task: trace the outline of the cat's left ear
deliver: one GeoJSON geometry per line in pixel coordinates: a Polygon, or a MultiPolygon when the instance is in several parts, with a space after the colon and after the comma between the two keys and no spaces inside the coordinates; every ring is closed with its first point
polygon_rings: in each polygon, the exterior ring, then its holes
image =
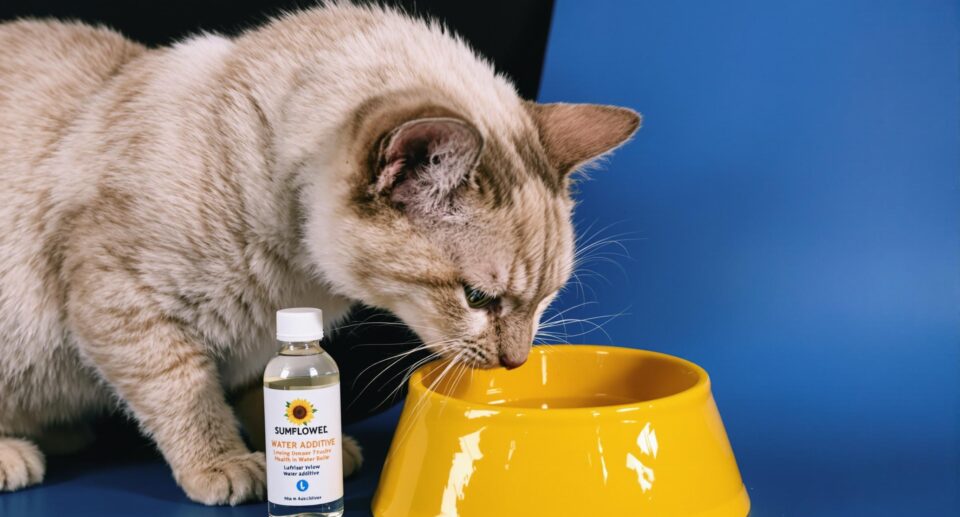
{"type": "Polygon", "coordinates": [[[379,170],[374,189],[378,194],[389,195],[391,202],[406,209],[426,213],[441,210],[448,206],[455,190],[466,182],[480,155],[483,145],[482,137],[477,129],[465,121],[455,118],[438,117],[416,119],[404,123],[394,129],[382,140],[379,157],[379,170]]]}
{"type": "Polygon", "coordinates": [[[550,163],[563,177],[589,162],[615,149],[630,139],[640,126],[642,118],[638,113],[630,109],[606,105],[558,103],[542,104],[526,101],[525,107],[538,128],[540,139],[550,163]]]}

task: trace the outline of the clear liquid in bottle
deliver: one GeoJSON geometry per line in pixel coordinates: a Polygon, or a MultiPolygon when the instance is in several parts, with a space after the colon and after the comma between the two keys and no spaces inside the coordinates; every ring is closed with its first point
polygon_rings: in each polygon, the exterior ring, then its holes
{"type": "Polygon", "coordinates": [[[335,362],[319,345],[322,338],[322,312],[318,309],[299,308],[277,311],[277,333],[280,351],[268,364],[263,377],[265,419],[268,497],[268,510],[270,516],[311,516],[334,517],[343,515],[343,498],[339,371],[335,362]]]}

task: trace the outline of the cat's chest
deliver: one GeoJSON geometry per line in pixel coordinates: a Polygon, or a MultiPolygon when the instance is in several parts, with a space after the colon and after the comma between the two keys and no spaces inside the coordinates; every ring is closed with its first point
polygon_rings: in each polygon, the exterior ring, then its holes
{"type": "MultiPolygon", "coordinates": [[[[278,346],[275,336],[275,327],[261,328],[249,324],[246,329],[234,335],[228,348],[218,354],[221,380],[226,388],[233,389],[248,385],[261,377],[267,362],[277,354],[278,346]]],[[[280,303],[276,309],[295,307],[317,307],[323,310],[324,325],[327,332],[331,330],[332,324],[342,319],[349,310],[352,302],[348,299],[331,293],[325,289],[319,287],[289,298],[280,303]]],[[[274,322],[274,314],[269,314],[269,320],[274,322]]]]}

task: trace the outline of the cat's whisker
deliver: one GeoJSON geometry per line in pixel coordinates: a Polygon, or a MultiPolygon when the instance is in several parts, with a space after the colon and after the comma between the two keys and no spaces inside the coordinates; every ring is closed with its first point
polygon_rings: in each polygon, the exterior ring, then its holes
{"type": "Polygon", "coordinates": [[[369,319],[374,316],[371,316],[363,321],[342,325],[337,327],[334,332],[347,329],[351,329],[359,327],[374,327],[378,326],[389,327],[399,327],[411,330],[421,329],[439,333],[443,330],[431,326],[419,324],[410,324],[405,322],[395,321],[382,321],[370,322],[369,319]]]}
{"type": "Polygon", "coordinates": [[[417,369],[426,364],[441,357],[439,354],[432,353],[426,357],[419,360],[413,364],[390,377],[383,383],[389,386],[398,375],[402,375],[401,381],[396,384],[382,401],[374,406],[374,410],[385,404],[389,401],[393,400],[402,388],[407,385],[410,377],[417,369]]]}
{"type": "MultiPolygon", "coordinates": [[[[383,401],[382,401],[375,407],[378,407],[390,400],[407,382],[411,374],[419,367],[434,359],[441,358],[443,353],[457,347],[461,343],[453,343],[444,347],[436,353],[432,353],[426,357],[416,362],[412,366],[395,373],[383,383],[390,386],[398,376],[403,376],[401,382],[393,387],[383,401]]],[[[471,348],[463,348],[461,352],[457,354],[456,359],[459,365],[466,365],[463,356],[469,352],[476,354],[477,352],[471,348]]],[[[383,373],[392,368],[396,361],[384,368],[383,373]]],[[[380,376],[378,374],[369,384],[371,384],[380,376]]],[[[457,339],[453,339],[448,341],[458,341],[457,339]]]]}
{"type": "Polygon", "coordinates": [[[616,222],[608,225],[590,234],[589,231],[593,226],[592,222],[583,236],[578,239],[572,265],[573,271],[572,275],[577,281],[581,289],[582,298],[586,298],[583,288],[582,278],[598,277],[606,283],[611,283],[605,276],[597,273],[584,266],[595,262],[612,264],[619,269],[624,276],[628,276],[626,271],[617,259],[631,259],[629,251],[625,243],[639,239],[627,238],[633,233],[625,232],[607,236],[602,234],[620,222],[616,222]]]}
{"type": "Polygon", "coordinates": [[[567,322],[572,325],[575,324],[590,326],[587,330],[572,334],[565,332],[564,335],[564,339],[567,340],[572,337],[576,337],[589,334],[596,331],[602,332],[608,342],[612,342],[612,338],[606,330],[604,326],[614,319],[627,313],[625,311],[612,315],[610,315],[600,323],[596,323],[587,319],[571,319],[567,322]]]}
{"type": "Polygon", "coordinates": [[[581,318],[566,318],[562,320],[547,322],[539,327],[541,329],[547,329],[562,325],[563,324],[589,322],[596,320],[609,320],[626,314],[626,312],[622,311],[617,313],[581,318]]]}
{"type": "Polygon", "coordinates": [[[598,222],[598,220],[593,220],[585,229],[576,229],[577,241],[575,246],[579,249],[588,245],[595,240],[605,231],[619,223],[617,222],[611,223],[596,231],[590,232],[598,222]]]}
{"type": "Polygon", "coordinates": [[[579,299],[585,301],[587,300],[586,290],[589,289],[592,296],[596,299],[596,293],[590,285],[584,283],[578,271],[574,269],[571,273],[572,281],[570,281],[561,289],[561,293],[566,290],[567,286],[574,285],[579,292],[579,299]]]}
{"type": "Polygon", "coordinates": [[[576,304],[567,308],[557,312],[545,320],[538,323],[538,334],[541,330],[557,326],[563,326],[565,333],[566,331],[566,326],[567,319],[561,317],[568,312],[576,309],[597,303],[593,301],[585,301],[579,304],[576,304]],[[556,318],[562,318],[559,320],[556,318]]]}
{"type": "MultiPolygon", "coordinates": [[[[449,347],[454,346],[448,343],[459,340],[457,339],[448,339],[446,340],[442,340],[424,343],[420,345],[376,361],[365,368],[358,373],[354,382],[354,386],[359,379],[371,368],[390,360],[399,360],[414,353],[425,350],[430,350],[430,348],[443,344],[447,344],[436,351],[446,351],[449,347]]],[[[384,370],[389,369],[389,367],[384,369],[384,370]]]]}
{"type": "MultiPolygon", "coordinates": [[[[454,339],[440,340],[426,343],[405,351],[390,356],[384,359],[386,360],[394,359],[394,362],[383,370],[391,368],[396,362],[416,352],[422,351],[426,351],[439,356],[451,349],[456,348],[459,340],[455,338],[454,339]]],[[[382,363],[384,360],[377,361],[382,363]]],[[[364,371],[370,367],[368,366],[364,371]]]]}
{"type": "Polygon", "coordinates": [[[591,223],[589,227],[582,232],[578,232],[579,236],[577,239],[575,257],[579,257],[599,248],[612,245],[618,245],[626,253],[627,251],[621,243],[627,240],[637,240],[635,239],[623,239],[634,234],[633,232],[623,232],[616,234],[603,237],[603,233],[617,225],[627,221],[618,221],[609,224],[602,228],[592,233],[590,231],[595,223],[591,223]]]}
{"type": "Polygon", "coordinates": [[[409,367],[394,374],[390,378],[386,379],[385,384],[390,385],[397,376],[406,373],[403,380],[400,384],[400,386],[405,385],[409,377],[417,368],[435,360],[443,360],[443,353],[453,349],[457,348],[457,344],[454,345],[446,347],[439,351],[432,353],[426,357],[422,358],[409,367]]]}
{"type": "MultiPolygon", "coordinates": [[[[374,384],[379,377],[391,369],[404,358],[417,351],[428,350],[429,354],[425,357],[415,362],[411,368],[405,370],[411,373],[419,366],[437,358],[442,358],[443,354],[460,346],[461,338],[451,338],[449,339],[441,340],[425,343],[413,349],[399,353],[384,359],[382,359],[373,364],[368,366],[358,374],[354,382],[354,387],[364,372],[379,363],[392,359],[394,360],[380,371],[354,396],[354,400],[351,404],[360,398],[367,389],[374,384]],[[444,345],[436,348],[440,344],[444,345]]],[[[387,379],[386,384],[389,385],[398,375],[402,374],[406,371],[403,369],[387,379]]],[[[407,375],[405,375],[403,381],[399,386],[400,388],[406,383],[407,375]]],[[[388,397],[389,398],[398,388],[395,388],[388,397]]],[[[387,401],[386,399],[377,406],[387,401]]]]}
{"type": "Polygon", "coordinates": [[[600,243],[604,245],[595,247],[582,254],[575,256],[574,261],[574,265],[580,265],[596,257],[607,257],[624,258],[628,259],[632,257],[628,252],[624,251],[626,249],[624,243],[634,241],[640,239],[618,239],[600,243]],[[602,246],[613,247],[616,249],[611,250],[607,250],[602,246]]]}
{"type": "MultiPolygon", "coordinates": [[[[450,383],[450,390],[447,392],[450,393],[455,392],[458,385],[466,369],[470,369],[471,368],[466,362],[460,361],[457,365],[453,379],[450,383]]],[[[441,415],[445,406],[440,409],[441,415]]]]}
{"type": "Polygon", "coordinates": [[[459,373],[456,379],[453,384],[454,390],[458,386],[461,379],[463,375],[467,370],[472,369],[472,366],[466,363],[461,363],[461,368],[459,373]]]}
{"type": "Polygon", "coordinates": [[[400,381],[396,383],[382,401],[375,406],[375,410],[388,402],[393,400],[408,383],[410,378],[415,371],[422,366],[434,360],[439,359],[438,355],[432,355],[418,361],[406,368],[396,373],[384,383],[389,385],[399,376],[401,376],[400,381]]]}
{"type": "Polygon", "coordinates": [[[591,269],[585,267],[585,265],[595,262],[607,263],[612,265],[618,269],[625,277],[629,276],[625,269],[620,262],[607,257],[592,257],[590,260],[586,261],[582,264],[578,265],[579,270],[581,274],[585,274],[589,277],[596,276],[610,283],[605,276],[591,269]]]}
{"type": "MultiPolygon", "coordinates": [[[[423,404],[426,398],[428,392],[432,392],[443,379],[454,365],[458,362],[463,352],[463,350],[453,357],[440,373],[427,388],[423,395],[418,400],[414,407],[410,412],[411,420],[416,421],[417,416],[423,408],[423,404]]],[[[399,437],[397,443],[402,443],[409,428],[403,435],[399,437]]]]}
{"type": "Polygon", "coordinates": [[[412,348],[376,361],[372,363],[359,372],[354,383],[355,384],[363,374],[371,368],[383,363],[397,358],[401,358],[419,351],[427,350],[428,348],[427,344],[422,344],[412,348]]]}
{"type": "MultiPolygon", "coordinates": [[[[361,398],[364,393],[372,386],[373,386],[378,378],[396,365],[403,357],[397,359],[389,365],[378,372],[370,381],[366,382],[359,392],[354,396],[351,405],[361,398]]],[[[431,352],[428,356],[419,360],[415,363],[415,367],[442,356],[440,354],[456,346],[453,344],[446,346],[435,352],[431,352]]],[[[357,381],[360,377],[359,374],[353,385],[355,387],[357,381]]],[[[396,378],[396,373],[391,379],[396,378]]]]}
{"type": "MultiPolygon", "coordinates": [[[[563,327],[577,325],[582,328],[585,325],[590,326],[591,331],[596,330],[615,318],[617,315],[602,320],[599,324],[587,319],[583,319],[573,318],[565,320],[563,327]]],[[[582,335],[583,333],[572,334],[564,329],[562,335],[569,336],[582,335]]]]}
{"type": "Polygon", "coordinates": [[[612,257],[629,259],[631,256],[626,250],[625,242],[629,242],[638,239],[618,239],[597,243],[598,245],[588,250],[584,250],[580,255],[575,254],[573,264],[575,267],[580,266],[590,261],[599,257],[612,257]],[[604,246],[618,248],[614,250],[605,250],[604,246]]]}
{"type": "MultiPolygon", "coordinates": [[[[383,315],[378,313],[374,312],[367,315],[367,317],[362,320],[356,322],[352,324],[340,325],[333,330],[337,330],[345,328],[349,328],[358,326],[370,323],[373,318],[380,317],[383,315]]],[[[392,323],[390,322],[382,322],[385,323],[392,323]]]]}
{"type": "Polygon", "coordinates": [[[406,346],[423,343],[418,339],[413,339],[401,342],[383,343],[371,343],[355,344],[350,347],[352,348],[382,347],[387,347],[406,346]]]}
{"type": "Polygon", "coordinates": [[[535,341],[538,339],[552,339],[558,342],[562,341],[563,337],[561,335],[548,332],[541,332],[535,337],[535,341]]]}
{"type": "Polygon", "coordinates": [[[555,311],[550,317],[544,320],[541,320],[540,325],[548,323],[555,320],[570,311],[579,308],[598,303],[594,301],[584,301],[584,302],[571,306],[559,311],[555,311]]]}
{"type": "MultiPolygon", "coordinates": [[[[446,383],[447,389],[444,390],[445,393],[449,393],[449,388],[453,382],[449,379],[453,379],[456,375],[456,374],[462,367],[465,363],[462,361],[451,362],[453,368],[446,383]]],[[[446,406],[441,406],[438,414],[442,414],[445,407],[446,406]]],[[[438,386],[443,387],[443,383],[438,386]]]]}

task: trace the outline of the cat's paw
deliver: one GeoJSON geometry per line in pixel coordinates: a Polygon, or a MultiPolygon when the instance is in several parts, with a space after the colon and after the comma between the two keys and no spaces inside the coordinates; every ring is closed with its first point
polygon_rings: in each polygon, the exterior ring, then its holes
{"type": "Polygon", "coordinates": [[[264,452],[254,452],[223,457],[209,465],[187,471],[178,476],[179,483],[189,498],[197,502],[209,505],[233,505],[252,500],[263,500],[266,493],[266,473],[264,452]]]}
{"type": "Polygon", "coordinates": [[[0,492],[17,490],[41,482],[45,472],[45,466],[43,454],[34,444],[26,440],[11,438],[0,438],[0,492]]]}
{"type": "Polygon", "coordinates": [[[343,473],[345,477],[349,476],[356,472],[361,466],[363,462],[362,449],[356,440],[352,437],[344,435],[342,443],[343,467],[343,473]]]}

